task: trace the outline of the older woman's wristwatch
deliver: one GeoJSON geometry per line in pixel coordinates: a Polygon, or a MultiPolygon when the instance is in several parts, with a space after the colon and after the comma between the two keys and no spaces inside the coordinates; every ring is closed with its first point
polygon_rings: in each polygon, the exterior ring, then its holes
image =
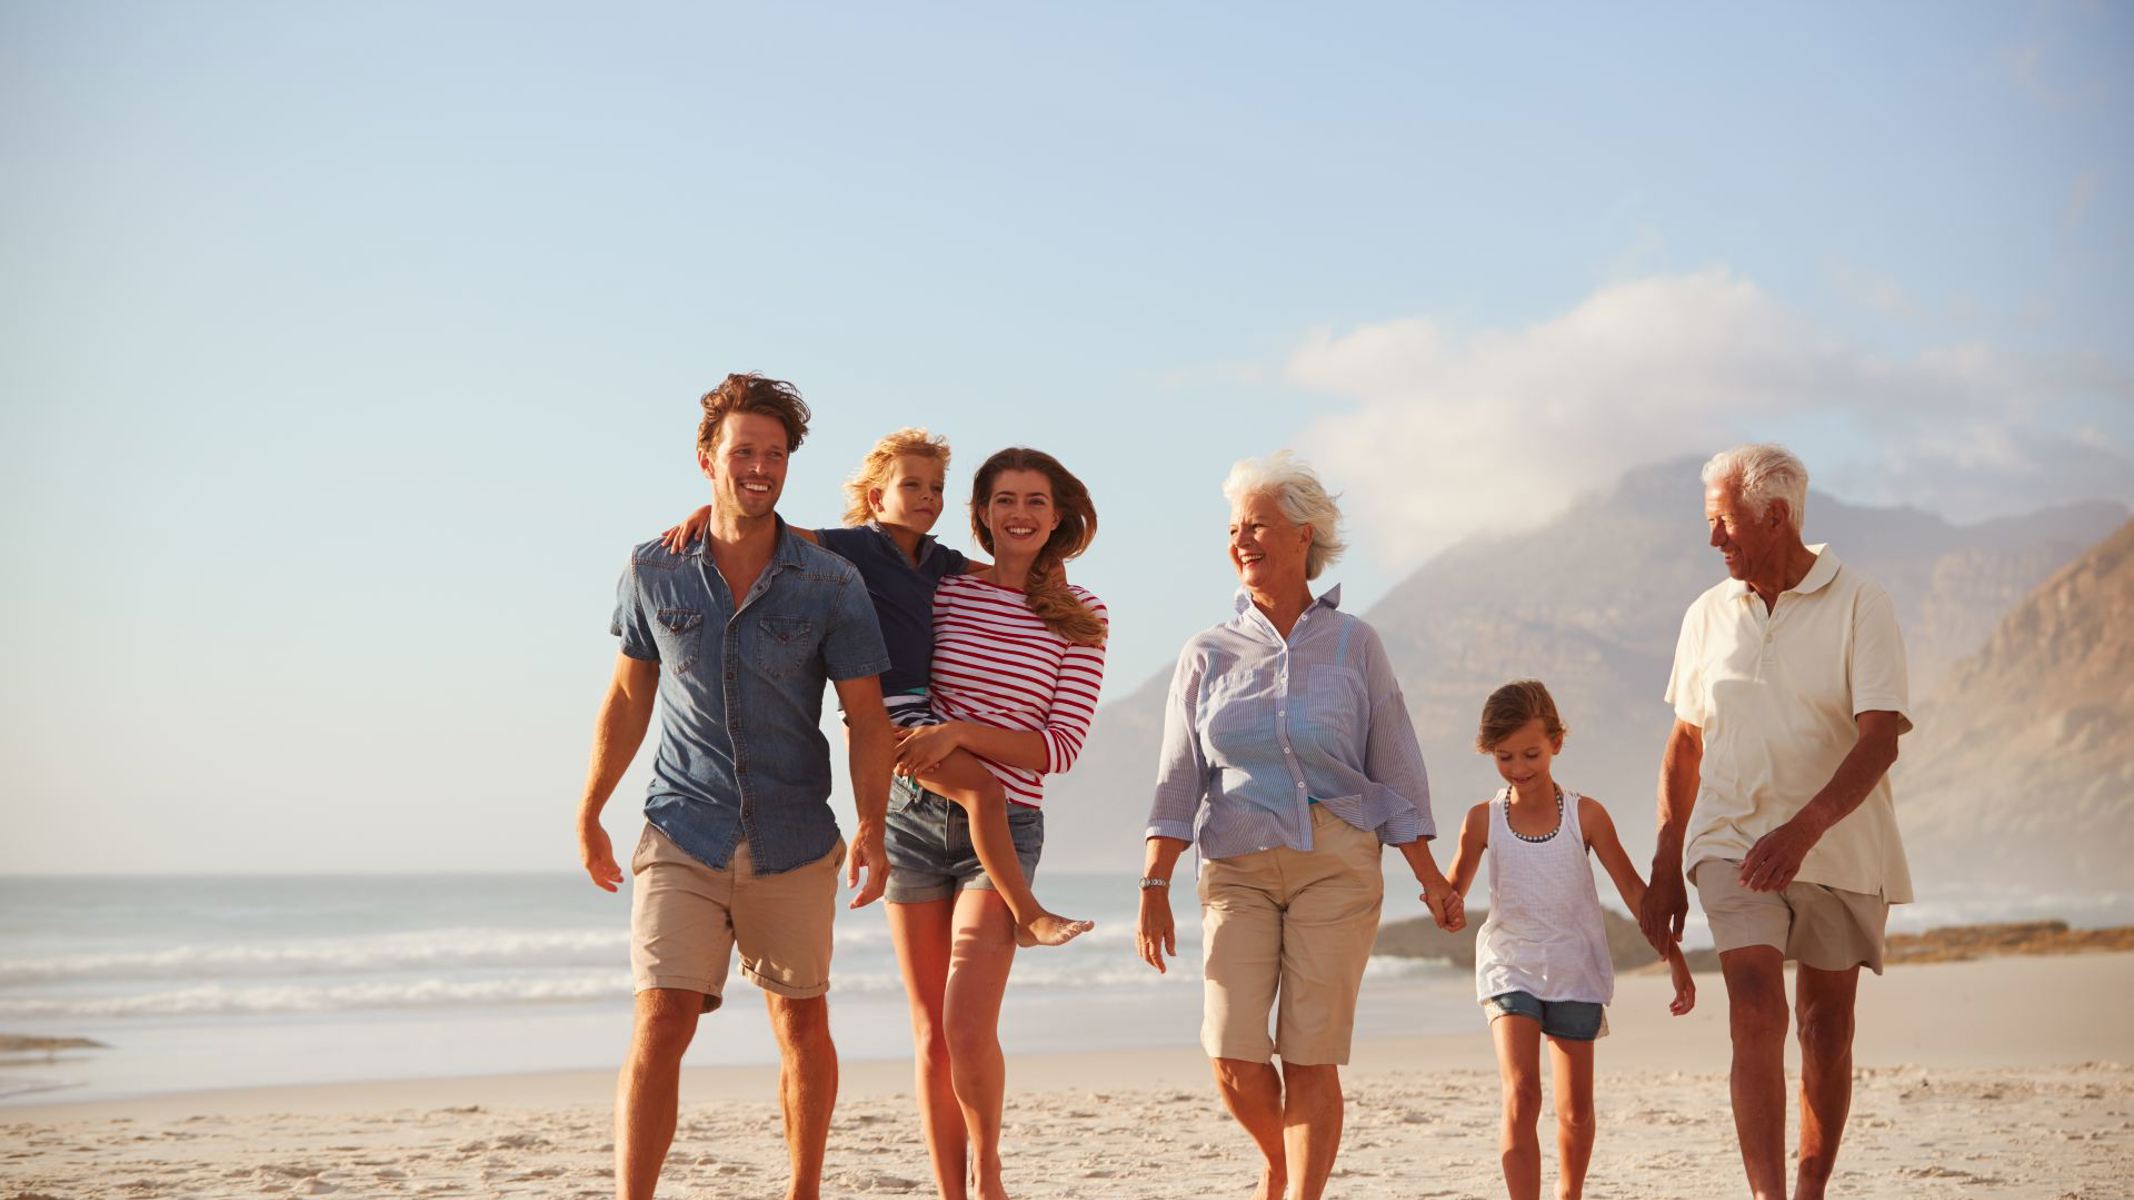
{"type": "Polygon", "coordinates": [[[1139,886],[1143,891],[1155,888],[1170,888],[1171,880],[1167,878],[1144,877],[1139,880],[1139,886]]]}

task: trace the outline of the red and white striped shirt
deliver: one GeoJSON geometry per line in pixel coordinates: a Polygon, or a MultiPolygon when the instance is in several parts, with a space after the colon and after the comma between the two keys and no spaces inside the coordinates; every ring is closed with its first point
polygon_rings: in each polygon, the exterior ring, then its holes
{"type": "MultiPolygon", "coordinates": [[[[1041,805],[1044,774],[1068,771],[1083,748],[1094,715],[1103,677],[1105,650],[1099,647],[1073,645],[1047,628],[1031,610],[1021,589],[1004,587],[973,575],[951,575],[938,584],[933,601],[934,648],[931,663],[931,700],[942,718],[1044,734],[1048,761],[1043,771],[1005,765],[979,755],[979,760],[1002,782],[1009,801],[1033,807],[1041,805]]],[[[1109,610],[1092,592],[1070,584],[1068,590],[1102,619],[1109,610]]]]}

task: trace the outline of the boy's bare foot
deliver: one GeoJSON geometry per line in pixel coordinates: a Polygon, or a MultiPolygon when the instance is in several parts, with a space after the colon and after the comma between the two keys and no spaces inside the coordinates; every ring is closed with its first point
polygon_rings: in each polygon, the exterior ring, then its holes
{"type": "Polygon", "coordinates": [[[1042,912],[1027,925],[1017,926],[1015,937],[1018,947],[1049,946],[1061,946],[1094,928],[1093,921],[1065,918],[1049,912],[1042,912]]]}

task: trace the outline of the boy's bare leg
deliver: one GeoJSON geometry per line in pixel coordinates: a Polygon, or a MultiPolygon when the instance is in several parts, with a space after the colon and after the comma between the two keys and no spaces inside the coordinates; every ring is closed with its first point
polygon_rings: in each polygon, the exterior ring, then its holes
{"type": "Polygon", "coordinates": [[[1051,913],[1037,901],[1017,857],[1008,824],[1005,792],[998,779],[969,753],[959,749],[933,769],[917,778],[925,788],[954,802],[966,811],[977,856],[995,890],[1004,900],[1017,925],[1017,945],[1062,945],[1094,927],[1092,922],[1067,918],[1051,913]]]}

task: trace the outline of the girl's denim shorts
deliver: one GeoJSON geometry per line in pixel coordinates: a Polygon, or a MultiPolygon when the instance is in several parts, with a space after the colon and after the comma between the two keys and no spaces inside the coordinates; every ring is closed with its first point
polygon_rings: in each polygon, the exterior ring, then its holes
{"type": "Polygon", "coordinates": [[[1606,1034],[1605,1007],[1598,1003],[1574,1001],[1544,1001],[1523,990],[1496,995],[1482,1003],[1490,1020],[1507,1015],[1527,1017],[1538,1022],[1545,1036],[1576,1041],[1592,1041],[1606,1034]]]}
{"type": "MultiPolygon", "coordinates": [[[[967,888],[994,890],[978,859],[971,839],[968,815],[961,805],[924,789],[911,779],[901,775],[893,777],[885,840],[891,871],[884,898],[890,903],[921,903],[946,899],[967,888]]],[[[1034,880],[1044,840],[1044,821],[1041,809],[1010,803],[1006,806],[1010,836],[1027,882],[1034,880]]]]}

